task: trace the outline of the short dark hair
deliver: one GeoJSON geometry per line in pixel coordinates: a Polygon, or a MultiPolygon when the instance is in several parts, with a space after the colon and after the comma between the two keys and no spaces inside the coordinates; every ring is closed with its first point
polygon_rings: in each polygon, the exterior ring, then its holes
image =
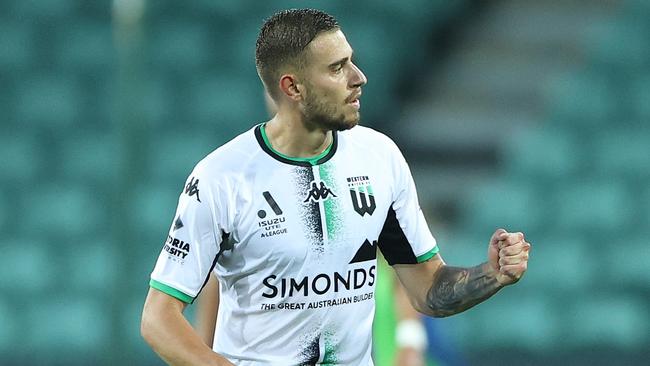
{"type": "Polygon", "coordinates": [[[264,22],[256,42],[256,64],[258,72],[270,95],[276,100],[277,92],[274,86],[280,76],[280,68],[288,64],[300,68],[303,60],[303,52],[307,46],[319,33],[341,28],[334,17],[322,11],[313,9],[292,9],[278,12],[264,22]]]}

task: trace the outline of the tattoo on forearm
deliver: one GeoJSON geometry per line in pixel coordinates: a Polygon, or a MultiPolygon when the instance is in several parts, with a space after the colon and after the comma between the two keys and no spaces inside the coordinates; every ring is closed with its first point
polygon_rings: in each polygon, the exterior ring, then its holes
{"type": "Polygon", "coordinates": [[[485,300],[498,291],[501,287],[496,278],[489,270],[488,263],[469,268],[464,268],[444,266],[437,275],[435,280],[427,295],[427,305],[432,312],[432,315],[440,317],[449,316],[463,311],[485,300]]]}

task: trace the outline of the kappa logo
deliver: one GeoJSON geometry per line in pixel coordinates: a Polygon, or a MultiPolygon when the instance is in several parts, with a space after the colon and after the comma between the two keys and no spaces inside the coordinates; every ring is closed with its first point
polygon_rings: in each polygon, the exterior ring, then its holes
{"type": "Polygon", "coordinates": [[[319,185],[315,182],[312,182],[312,187],[307,197],[303,202],[307,202],[311,200],[316,202],[327,199],[330,195],[333,197],[338,197],[331,189],[325,186],[325,183],[321,181],[319,185]]]}
{"type": "Polygon", "coordinates": [[[376,208],[376,204],[372,188],[370,181],[368,176],[360,176],[356,177],[351,177],[347,178],[348,185],[354,210],[363,217],[366,213],[370,216],[373,214],[376,208]]]}
{"type": "Polygon", "coordinates": [[[199,182],[199,179],[197,178],[192,177],[185,187],[185,189],[184,193],[188,194],[190,197],[196,194],[196,198],[198,202],[201,202],[199,195],[199,190],[198,186],[199,182]]]}

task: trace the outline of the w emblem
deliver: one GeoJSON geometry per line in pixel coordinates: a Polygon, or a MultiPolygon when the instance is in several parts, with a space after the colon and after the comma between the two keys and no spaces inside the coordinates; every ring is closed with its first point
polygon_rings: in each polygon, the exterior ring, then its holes
{"type": "Polygon", "coordinates": [[[355,211],[363,217],[366,213],[372,215],[376,207],[375,199],[370,186],[358,186],[360,187],[350,188],[350,194],[353,205],[355,211]]]}

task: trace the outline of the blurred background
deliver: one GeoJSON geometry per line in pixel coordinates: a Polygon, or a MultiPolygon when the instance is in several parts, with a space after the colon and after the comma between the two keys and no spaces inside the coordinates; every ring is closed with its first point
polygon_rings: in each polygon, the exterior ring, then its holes
{"type": "MultiPolygon", "coordinates": [[[[474,265],[486,259],[487,240],[496,227],[525,231],[534,246],[527,276],[517,285],[464,314],[432,322],[439,337],[451,344],[466,365],[642,365],[650,359],[650,13],[650,0],[484,1],[403,0],[311,1],[141,0],[89,1],[77,0],[0,0],[0,259],[0,365],[162,365],[139,336],[139,319],[149,276],[173,218],[177,198],[193,165],[217,146],[268,118],[254,64],[254,42],[263,20],[279,9],[314,6],[337,16],[370,83],[364,89],[362,123],[389,134],[404,151],[416,181],[422,205],[446,261],[455,265],[474,265]]],[[[443,365],[461,362],[437,359],[434,352],[431,363],[443,365]]]]}

